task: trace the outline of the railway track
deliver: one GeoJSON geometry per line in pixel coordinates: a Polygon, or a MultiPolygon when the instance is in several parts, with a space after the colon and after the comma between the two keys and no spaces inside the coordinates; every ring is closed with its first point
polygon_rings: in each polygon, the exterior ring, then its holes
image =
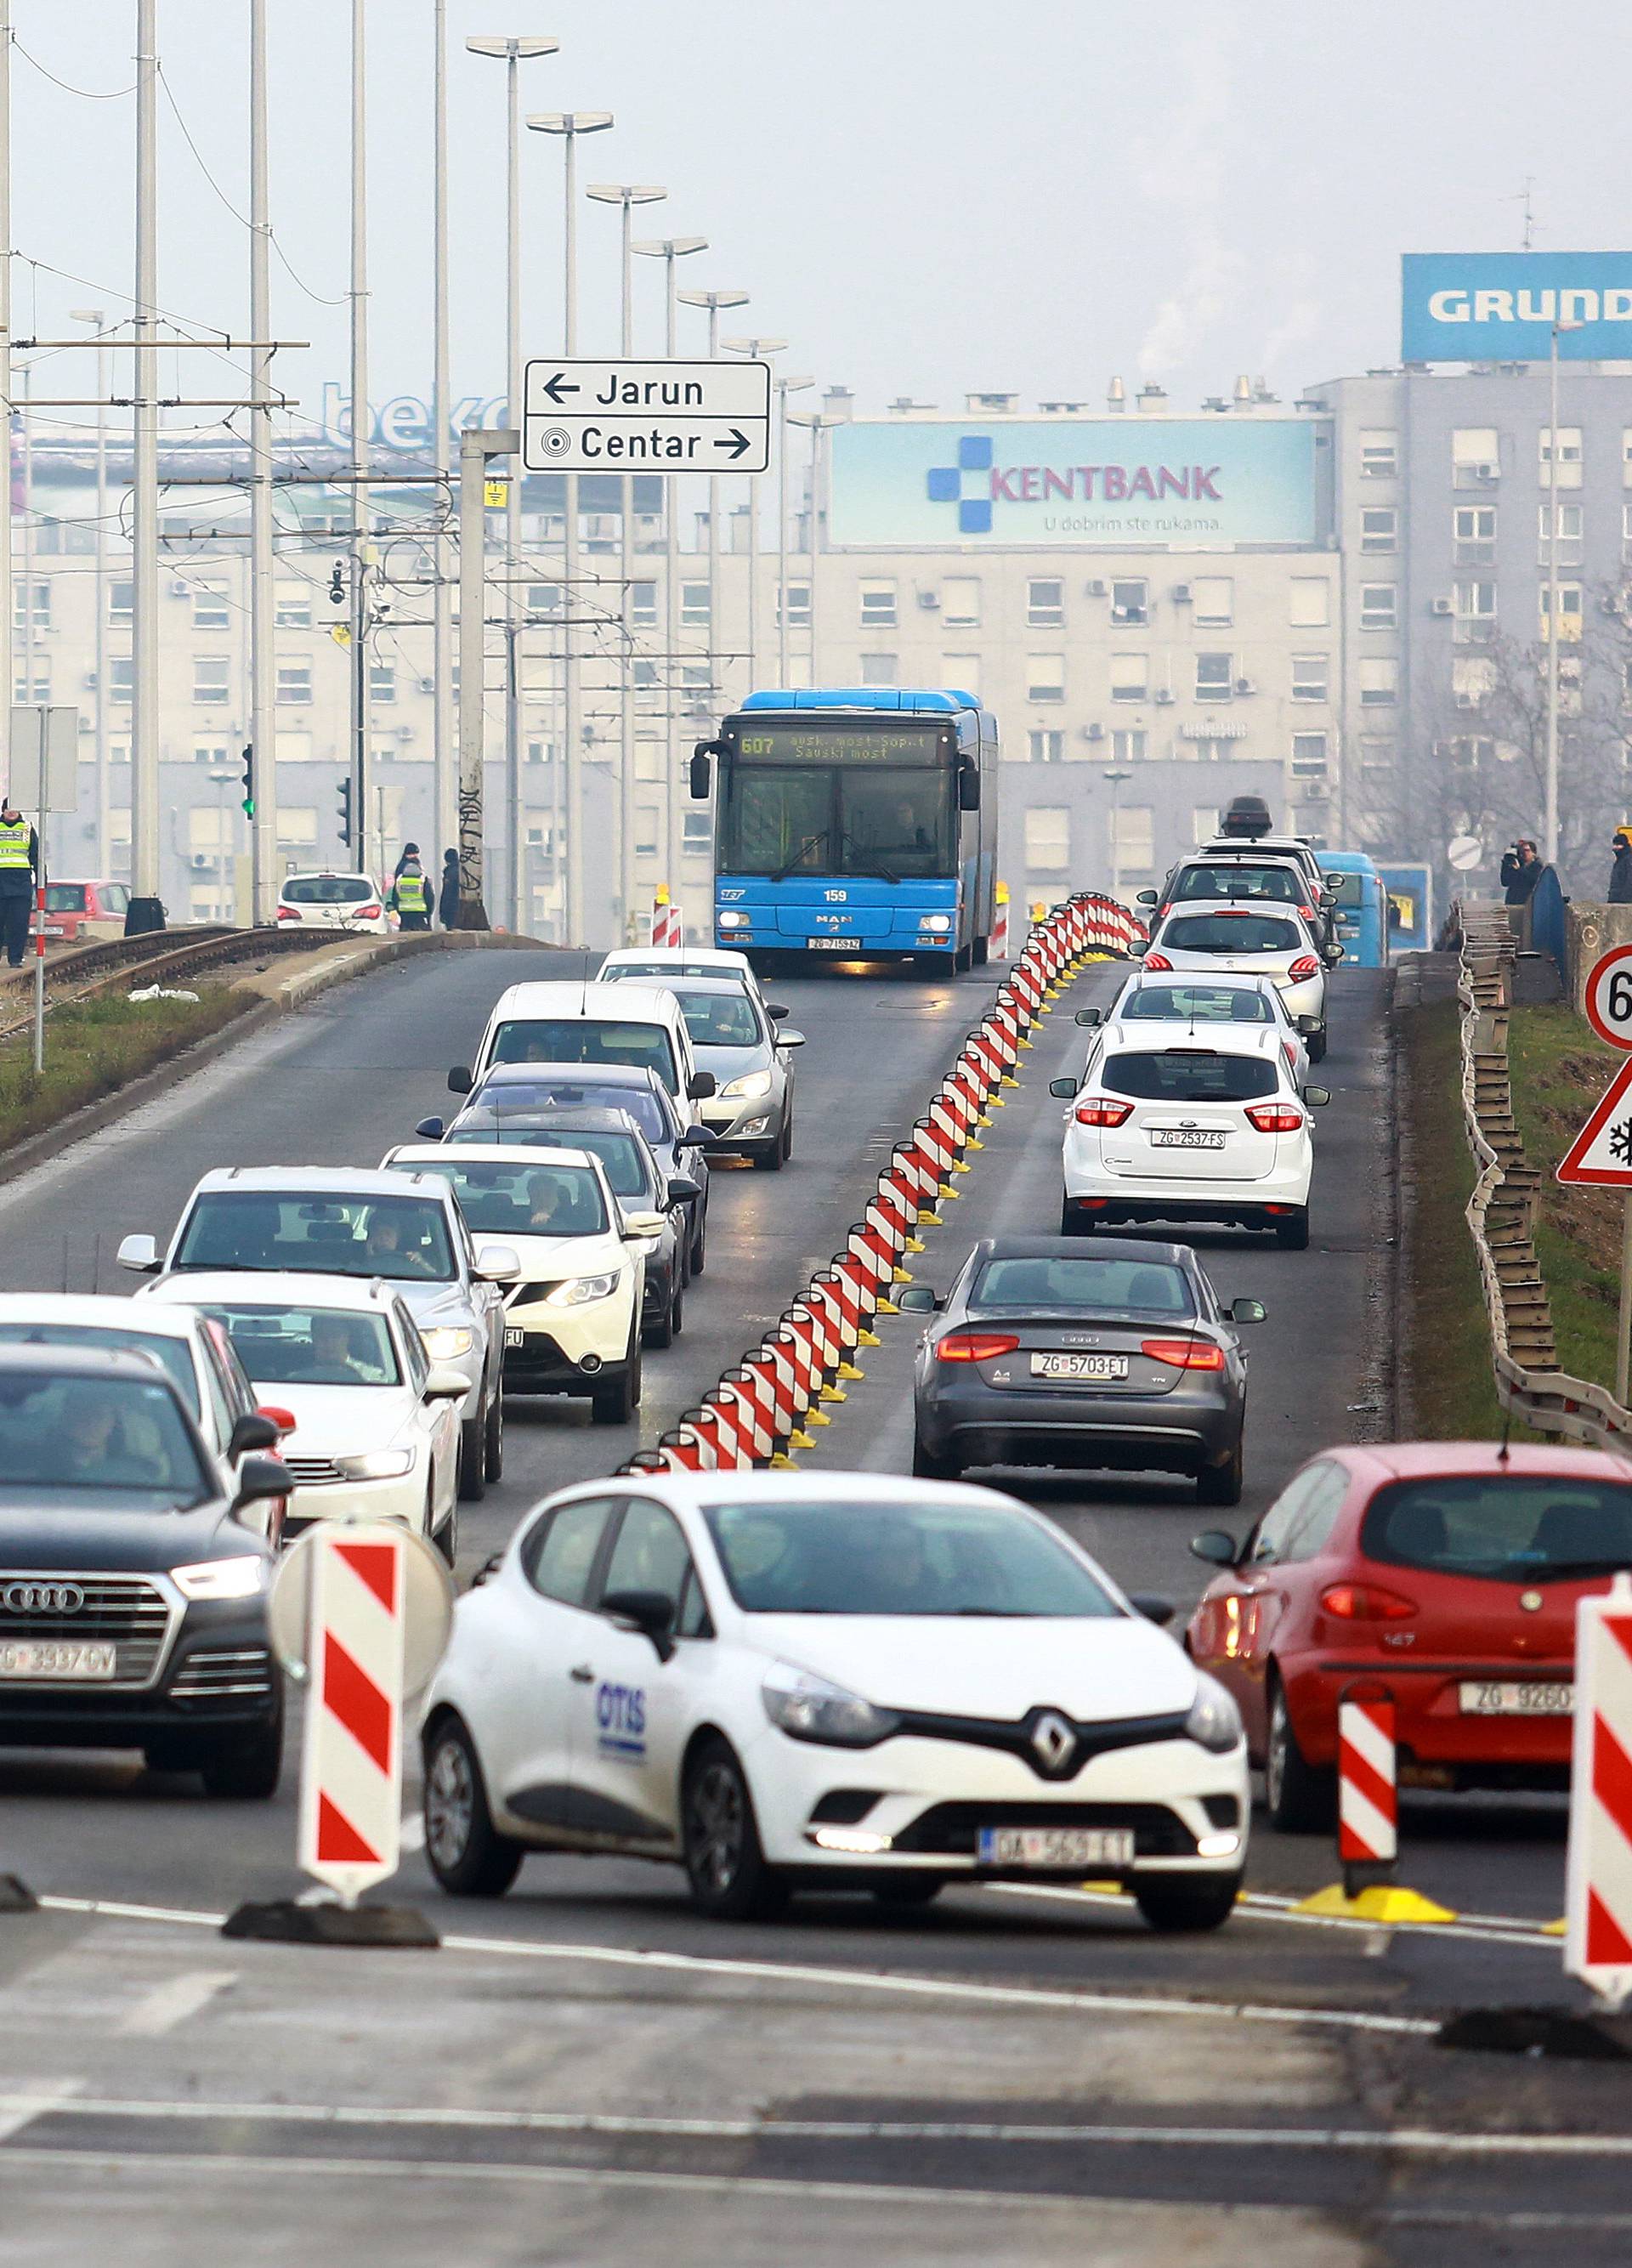
{"type": "MultiPolygon", "coordinates": [[[[298,949],[312,950],[313,937],[261,929],[246,931],[221,925],[191,931],[180,944],[175,932],[152,932],[94,945],[46,961],[46,1011],[77,1003],[135,979],[166,983],[234,963],[259,961],[298,949]]],[[[33,1020],[32,980],[11,984],[0,1000],[0,1044],[29,1032],[33,1020]]]]}

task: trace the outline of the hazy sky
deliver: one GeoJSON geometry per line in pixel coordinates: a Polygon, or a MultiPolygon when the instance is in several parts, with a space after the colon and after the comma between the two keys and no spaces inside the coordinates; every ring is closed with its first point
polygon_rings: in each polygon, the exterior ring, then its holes
{"type": "MultiPolygon", "coordinates": [[[[1539,248],[1621,247],[1632,235],[1625,115],[1628,32],[1619,0],[1581,0],[1562,17],[1507,0],[1472,9],[1444,0],[1171,0],[1148,6],[1096,0],[824,0],[798,9],[783,0],[451,0],[455,391],[494,392],[503,381],[504,66],[461,52],[467,32],[555,34],[561,53],[523,66],[525,109],[609,108],[617,127],[581,144],[584,179],[665,183],[671,195],[641,224],[652,234],[705,234],[711,248],[683,264],[686,283],[752,291],[738,324],[790,339],[789,369],[852,387],[867,410],[904,394],[957,409],[969,387],[1099,401],[1108,374],[1160,379],[1185,408],[1249,371],[1288,397],[1308,381],[1393,358],[1400,251],[1517,247],[1525,176],[1533,175],[1539,248]]],[[[14,0],[14,306],[18,329],[59,335],[70,306],[119,303],[131,281],[134,0],[14,0]],[[116,98],[92,101],[55,87],[29,58],[80,88],[116,98]]],[[[279,365],[307,404],[346,369],[349,0],[271,0],[273,218],[282,252],[314,298],[274,265],[275,328],[315,346],[279,365]]],[[[369,0],[371,394],[430,390],[430,0],[369,0]]],[[[165,82],[219,188],[241,211],[247,197],[243,0],[158,0],[165,82]]],[[[246,323],[246,234],[199,168],[161,92],[160,301],[186,319],[225,327],[246,323]]],[[[541,354],[560,343],[560,146],[524,136],[526,341],[541,354]]],[[[616,349],[616,211],[586,204],[580,220],[584,352],[616,349]]],[[[660,351],[659,263],[640,263],[639,344],[660,351]]],[[[230,372],[188,356],[193,392],[232,392],[230,372]]],[[[681,350],[701,347],[702,317],[682,313],[681,350]]]]}

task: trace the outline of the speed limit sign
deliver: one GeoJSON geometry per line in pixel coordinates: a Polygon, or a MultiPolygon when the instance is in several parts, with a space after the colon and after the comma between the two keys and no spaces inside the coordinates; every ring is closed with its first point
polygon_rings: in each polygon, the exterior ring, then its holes
{"type": "Polygon", "coordinates": [[[1632,943],[1614,946],[1599,958],[1590,972],[1584,991],[1584,1010],[1588,1020],[1601,1040],[1620,1049],[1632,1050],[1632,943]]]}

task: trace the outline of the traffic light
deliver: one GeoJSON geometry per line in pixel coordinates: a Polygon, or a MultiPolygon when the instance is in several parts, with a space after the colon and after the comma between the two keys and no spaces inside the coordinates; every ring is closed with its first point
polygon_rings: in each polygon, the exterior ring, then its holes
{"type": "Polygon", "coordinates": [[[336,606],[343,604],[346,597],[343,563],[336,561],[333,568],[329,595],[331,603],[336,606]]]}
{"type": "Polygon", "coordinates": [[[349,778],[338,787],[338,800],[340,821],[340,840],[342,846],[350,849],[353,838],[352,806],[352,783],[349,778]]]}
{"type": "Polygon", "coordinates": [[[242,808],[246,816],[253,820],[255,810],[254,772],[254,744],[245,745],[242,752],[243,771],[243,790],[242,808]]]}

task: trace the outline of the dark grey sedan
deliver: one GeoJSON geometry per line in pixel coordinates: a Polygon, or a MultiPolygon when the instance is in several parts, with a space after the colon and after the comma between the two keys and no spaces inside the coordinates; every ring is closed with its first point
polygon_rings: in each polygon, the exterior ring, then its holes
{"type": "Polygon", "coordinates": [[[1088,1254],[1074,1238],[988,1238],[976,1245],[945,1299],[915,1285],[899,1294],[901,1308],[936,1315],[920,1344],[915,1370],[914,1473],[952,1479],[972,1467],[1002,1465],[1170,1472],[1194,1476],[1199,1503],[1233,1506],[1241,1497],[1246,1371],[1235,1326],[1261,1322],[1265,1309],[1251,1298],[1223,1307],[1189,1246],[1150,1241],[1121,1241],[1106,1252],[1088,1254]]]}

